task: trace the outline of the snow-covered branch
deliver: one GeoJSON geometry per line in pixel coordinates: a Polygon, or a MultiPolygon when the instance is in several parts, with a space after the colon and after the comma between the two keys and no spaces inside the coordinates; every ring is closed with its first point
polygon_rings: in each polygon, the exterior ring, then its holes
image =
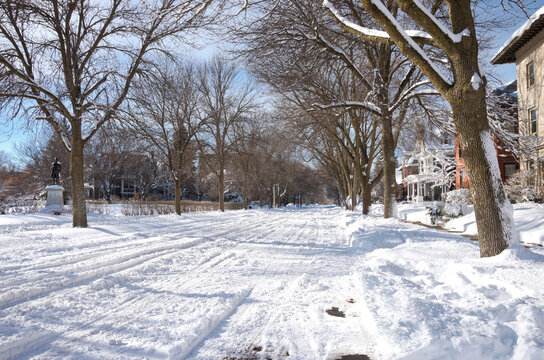
{"type": "Polygon", "coordinates": [[[439,43],[442,49],[446,49],[453,43],[458,43],[462,41],[463,36],[469,36],[470,34],[468,29],[463,30],[461,33],[455,34],[443,23],[436,18],[419,0],[398,0],[397,2],[403,11],[407,13],[410,17],[419,19],[418,24],[422,26],[432,37],[435,41],[439,43]]]}
{"type": "Polygon", "coordinates": [[[379,107],[373,103],[369,102],[353,101],[343,101],[329,104],[323,104],[315,103],[311,105],[314,106],[322,110],[338,108],[362,108],[366,110],[370,111],[378,115],[382,115],[379,107]]]}
{"type": "MultiPolygon", "coordinates": [[[[323,5],[327,10],[336,20],[341,27],[355,35],[369,41],[387,43],[393,43],[387,32],[369,28],[358,25],[341,15],[339,11],[327,0],[323,0],[323,5]]],[[[417,30],[407,30],[406,33],[415,40],[422,43],[429,44],[433,44],[433,38],[428,34],[423,31],[417,30]]]]}

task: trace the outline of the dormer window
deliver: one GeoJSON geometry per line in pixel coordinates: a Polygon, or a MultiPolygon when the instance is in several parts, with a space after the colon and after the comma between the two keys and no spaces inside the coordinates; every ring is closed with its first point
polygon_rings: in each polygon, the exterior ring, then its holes
{"type": "Polygon", "coordinates": [[[527,86],[530,87],[534,85],[535,81],[535,66],[533,61],[531,61],[527,66],[527,86]]]}

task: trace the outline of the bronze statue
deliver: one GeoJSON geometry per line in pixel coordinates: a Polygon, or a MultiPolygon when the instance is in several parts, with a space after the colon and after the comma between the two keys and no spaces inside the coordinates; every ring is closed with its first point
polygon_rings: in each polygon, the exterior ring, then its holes
{"type": "Polygon", "coordinates": [[[55,162],[51,165],[53,165],[51,176],[54,180],[55,185],[57,184],[57,180],[60,178],[61,164],[62,163],[59,163],[57,158],[55,158],[55,162]]]}

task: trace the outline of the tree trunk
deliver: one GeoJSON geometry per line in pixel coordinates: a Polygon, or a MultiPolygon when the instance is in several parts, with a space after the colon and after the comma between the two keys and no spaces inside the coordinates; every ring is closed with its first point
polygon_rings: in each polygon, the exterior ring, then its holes
{"type": "Polygon", "coordinates": [[[367,216],[369,212],[371,207],[371,193],[372,189],[370,185],[371,184],[363,184],[362,187],[362,213],[367,216]]]}
{"type": "Polygon", "coordinates": [[[242,187],[242,195],[243,199],[242,200],[243,204],[243,208],[246,209],[248,208],[247,199],[247,184],[246,186],[247,180],[245,175],[243,176],[242,187]]]}
{"type": "Polygon", "coordinates": [[[511,207],[505,195],[501,179],[495,149],[490,134],[487,119],[485,100],[485,91],[476,91],[469,89],[463,95],[449,99],[453,110],[453,116],[456,126],[468,176],[471,193],[473,200],[480,246],[480,257],[496,256],[508,247],[508,241],[513,238],[512,230],[513,220],[510,212],[504,211],[505,207],[511,207]],[[486,140],[490,149],[486,149],[486,140]]]}
{"type": "Polygon", "coordinates": [[[175,211],[177,215],[181,215],[181,180],[178,175],[174,180],[175,202],[175,211]]]}
{"type": "Polygon", "coordinates": [[[73,225],[75,227],[87,227],[87,217],[85,201],[84,184],[84,174],[83,151],[84,145],[79,132],[74,128],[72,138],[72,148],[70,154],[70,173],[71,177],[72,199],[73,225]]]}
{"type": "Polygon", "coordinates": [[[478,231],[481,257],[495,256],[502,252],[514,238],[513,220],[511,206],[505,195],[499,169],[495,147],[491,138],[486,105],[485,78],[480,73],[478,58],[478,43],[475,32],[470,0],[457,1],[447,0],[454,33],[469,29],[470,36],[464,36],[460,43],[455,44],[452,59],[455,83],[453,87],[447,92],[446,97],[452,108],[453,117],[457,130],[470,185],[478,231]]]}
{"type": "Polygon", "coordinates": [[[219,174],[219,180],[218,178],[219,184],[218,185],[219,193],[219,209],[223,212],[225,211],[224,198],[224,168],[225,167],[221,166],[219,174]]]}
{"type": "Polygon", "coordinates": [[[384,197],[384,218],[396,217],[395,188],[396,188],[395,169],[395,161],[394,150],[395,152],[394,139],[392,129],[392,120],[390,115],[384,116],[382,118],[382,142],[383,164],[383,175],[384,197]]]}
{"type": "Polygon", "coordinates": [[[358,188],[359,190],[358,180],[359,176],[358,175],[354,173],[353,175],[352,188],[351,208],[351,211],[355,211],[356,210],[357,202],[358,188]]]}

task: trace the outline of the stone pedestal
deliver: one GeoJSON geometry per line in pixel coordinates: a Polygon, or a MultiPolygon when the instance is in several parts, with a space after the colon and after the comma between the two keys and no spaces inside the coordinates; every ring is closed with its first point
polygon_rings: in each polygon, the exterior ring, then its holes
{"type": "Polygon", "coordinates": [[[47,200],[45,209],[43,211],[47,213],[52,213],[56,215],[60,215],[63,211],[64,206],[63,195],[64,187],[57,185],[51,185],[44,188],[47,192],[47,200]]]}

